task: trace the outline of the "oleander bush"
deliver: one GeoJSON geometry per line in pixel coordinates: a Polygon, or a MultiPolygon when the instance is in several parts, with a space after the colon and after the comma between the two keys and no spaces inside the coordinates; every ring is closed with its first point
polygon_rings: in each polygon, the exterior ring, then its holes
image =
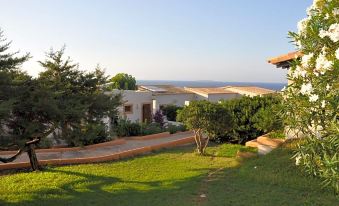
{"type": "Polygon", "coordinates": [[[299,145],[294,156],[297,164],[307,173],[324,179],[324,186],[332,185],[338,193],[339,191],[339,157],[338,153],[339,149],[339,118],[338,114],[339,108],[339,0],[315,0],[307,12],[307,17],[298,23],[298,32],[290,32],[290,36],[303,55],[301,59],[296,59],[293,63],[288,78],[293,82],[284,90],[285,119],[289,132],[297,137],[304,137],[299,145]]]}

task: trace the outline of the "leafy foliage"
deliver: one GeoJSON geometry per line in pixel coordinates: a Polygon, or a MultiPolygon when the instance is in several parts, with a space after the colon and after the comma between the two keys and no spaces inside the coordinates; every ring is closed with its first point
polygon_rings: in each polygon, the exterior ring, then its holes
{"type": "Polygon", "coordinates": [[[114,131],[118,137],[119,137],[137,136],[141,134],[141,126],[139,123],[135,122],[131,122],[130,120],[126,119],[119,119],[116,125],[114,125],[114,131]]]}
{"type": "Polygon", "coordinates": [[[132,76],[128,74],[124,73],[118,73],[118,74],[111,78],[110,81],[110,89],[128,90],[135,90],[137,89],[136,82],[135,78],[132,76]]]}
{"type": "Polygon", "coordinates": [[[314,175],[320,177],[324,180],[324,185],[332,185],[338,193],[339,191],[339,157],[338,153],[339,149],[339,115],[339,42],[339,22],[338,18],[339,12],[339,1],[321,0],[316,0],[308,10],[308,16],[297,24],[299,28],[298,33],[290,32],[290,36],[299,49],[303,53],[303,57],[294,61],[291,67],[288,77],[292,82],[286,89],[284,93],[284,106],[285,104],[284,118],[290,133],[296,137],[304,137],[304,139],[297,149],[295,154],[296,164],[301,166],[308,174],[314,175]]]}
{"type": "Polygon", "coordinates": [[[231,114],[229,110],[225,107],[218,103],[214,103],[207,101],[192,101],[189,106],[185,106],[178,114],[178,120],[183,122],[187,127],[189,129],[194,131],[195,135],[195,139],[197,147],[197,152],[203,155],[210,139],[215,139],[226,131],[232,128],[233,124],[233,119],[231,114]],[[204,135],[208,136],[205,138],[202,136],[204,135]]]}
{"type": "Polygon", "coordinates": [[[40,61],[41,65],[45,70],[39,74],[38,80],[47,88],[49,88],[52,92],[58,108],[60,110],[61,116],[56,123],[57,128],[61,130],[61,137],[67,141],[71,146],[79,145],[83,145],[100,142],[109,139],[105,123],[101,120],[105,117],[112,117],[117,115],[117,108],[120,104],[120,96],[110,96],[105,94],[101,87],[107,80],[103,71],[98,68],[93,72],[86,73],[79,70],[78,65],[73,63],[69,57],[64,60],[64,47],[60,51],[52,51],[46,54],[46,61],[40,61]]]}
{"type": "Polygon", "coordinates": [[[181,132],[187,131],[187,130],[186,126],[182,124],[178,125],[169,124],[167,127],[167,131],[168,130],[170,134],[173,134],[180,131],[181,132]]]}
{"type": "Polygon", "coordinates": [[[182,109],[183,108],[172,104],[169,105],[166,105],[161,108],[161,110],[165,116],[166,116],[169,121],[176,121],[178,110],[182,109]]]}
{"type": "Polygon", "coordinates": [[[52,94],[37,81],[28,76],[28,75],[20,70],[21,65],[30,58],[29,54],[22,56],[18,56],[18,52],[12,53],[8,51],[10,48],[11,42],[7,42],[3,35],[3,33],[0,29],[0,43],[4,43],[0,47],[0,120],[1,136],[13,145],[23,145],[23,143],[36,137],[43,137],[50,133],[50,126],[53,122],[53,119],[57,118],[59,113],[56,109],[52,94]]]}
{"type": "Polygon", "coordinates": [[[234,123],[232,128],[228,131],[223,133],[218,137],[219,141],[224,142],[236,142],[242,144],[259,136],[270,131],[282,129],[282,122],[279,110],[281,106],[281,98],[277,95],[270,95],[268,96],[242,97],[242,98],[225,101],[224,100],[221,104],[231,112],[234,119],[234,123]]]}
{"type": "Polygon", "coordinates": [[[164,115],[163,115],[161,110],[158,110],[158,112],[157,110],[153,116],[153,118],[154,122],[160,125],[160,127],[163,127],[164,125],[164,115]]]}

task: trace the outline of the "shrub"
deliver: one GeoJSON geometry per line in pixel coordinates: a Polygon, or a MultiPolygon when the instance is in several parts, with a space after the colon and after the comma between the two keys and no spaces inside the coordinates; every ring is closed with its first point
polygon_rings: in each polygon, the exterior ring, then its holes
{"type": "Polygon", "coordinates": [[[144,135],[148,135],[160,133],[165,131],[164,130],[160,124],[155,122],[153,123],[147,124],[143,124],[143,126],[141,128],[141,134],[144,135]]]}
{"type": "Polygon", "coordinates": [[[168,132],[171,134],[173,134],[179,131],[181,131],[179,132],[187,131],[187,127],[186,129],[185,125],[177,125],[169,124],[167,128],[168,132]]]}
{"type": "Polygon", "coordinates": [[[163,113],[167,118],[167,120],[172,121],[176,121],[177,117],[177,114],[178,110],[182,109],[183,108],[175,105],[170,104],[172,105],[167,105],[162,107],[161,109],[163,113]]]}
{"type": "Polygon", "coordinates": [[[278,109],[281,102],[281,98],[277,95],[267,95],[269,96],[244,97],[237,99],[230,100],[224,101],[221,104],[231,112],[234,119],[234,124],[231,130],[229,130],[217,138],[219,142],[230,142],[243,144],[247,141],[254,139],[259,136],[265,133],[273,130],[282,128],[282,123],[281,119],[279,115],[278,109]]]}
{"type": "Polygon", "coordinates": [[[161,126],[162,128],[164,125],[164,116],[160,110],[156,111],[156,112],[153,117],[154,122],[161,126]]]}
{"type": "Polygon", "coordinates": [[[115,127],[114,128],[114,132],[115,132],[117,136],[121,137],[132,136],[137,136],[141,134],[141,126],[139,123],[135,122],[131,122],[130,120],[126,119],[119,119],[115,127]]]}
{"type": "Polygon", "coordinates": [[[339,0],[315,0],[313,4],[308,10],[308,16],[298,23],[298,33],[290,32],[290,36],[303,54],[303,58],[294,60],[288,76],[292,83],[284,90],[285,120],[289,130],[297,134],[301,134],[304,138],[299,145],[295,155],[296,164],[309,174],[317,176],[324,180],[324,185],[332,185],[339,194],[339,157],[338,153],[339,149],[339,119],[338,115],[339,107],[339,91],[338,87],[339,83],[339,23],[338,16],[339,0]]]}
{"type": "Polygon", "coordinates": [[[80,129],[76,129],[70,134],[69,138],[65,139],[69,146],[82,146],[87,145],[100,143],[105,141],[110,140],[109,135],[106,130],[105,126],[101,124],[87,124],[87,125],[80,129]]]}

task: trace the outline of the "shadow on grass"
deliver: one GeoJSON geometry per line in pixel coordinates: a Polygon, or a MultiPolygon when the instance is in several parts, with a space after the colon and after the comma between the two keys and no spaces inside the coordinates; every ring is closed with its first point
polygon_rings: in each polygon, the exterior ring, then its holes
{"type": "MultiPolygon", "coordinates": [[[[196,194],[195,189],[200,183],[206,174],[195,176],[190,178],[167,181],[128,181],[113,177],[89,174],[78,172],[51,169],[47,169],[46,172],[51,172],[59,174],[80,177],[82,178],[80,180],[72,181],[57,188],[53,189],[47,189],[33,192],[35,193],[30,195],[30,200],[26,200],[15,203],[0,201],[0,205],[16,206],[31,205],[37,206],[40,205],[55,205],[59,206],[64,205],[119,205],[119,206],[130,205],[146,206],[153,205],[192,205],[192,200],[199,194],[196,194]],[[117,184],[123,184],[126,185],[116,190],[109,188],[112,186],[117,184]],[[133,189],[133,185],[138,185],[145,189],[133,189]],[[82,188],[78,188],[79,184],[82,188]],[[131,184],[131,188],[127,187],[131,184]]],[[[202,169],[204,173],[210,169],[202,169]]]]}
{"type": "MultiPolygon", "coordinates": [[[[237,206],[244,205],[256,205],[260,206],[281,205],[297,206],[302,205],[337,205],[338,200],[330,190],[323,190],[318,186],[319,180],[303,176],[290,159],[291,153],[289,149],[278,149],[270,154],[259,158],[254,158],[243,162],[241,167],[233,168],[226,168],[217,172],[214,176],[207,178],[210,168],[190,169],[198,172],[191,177],[158,181],[151,180],[147,181],[135,181],[131,178],[128,180],[112,176],[96,174],[89,174],[85,171],[77,172],[72,171],[62,168],[55,168],[47,169],[46,171],[64,176],[77,177],[77,180],[71,181],[56,188],[46,189],[34,192],[34,194],[29,193],[29,200],[20,201],[15,203],[0,201],[0,205],[7,205],[11,206],[24,205],[56,205],[60,206],[65,205],[92,205],[147,206],[162,206],[177,205],[181,206],[200,205],[218,206],[227,205],[237,206]],[[199,196],[202,190],[207,196],[205,201],[199,203],[199,196]]],[[[192,151],[192,147],[183,148],[163,151],[165,153],[183,153],[192,151]]]]}

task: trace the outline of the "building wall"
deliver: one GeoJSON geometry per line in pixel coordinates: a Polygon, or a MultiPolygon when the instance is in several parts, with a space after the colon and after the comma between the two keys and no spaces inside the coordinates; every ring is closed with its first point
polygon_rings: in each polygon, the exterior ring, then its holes
{"type": "Polygon", "coordinates": [[[157,104],[162,105],[167,105],[172,104],[177,106],[181,106],[181,107],[185,105],[185,101],[190,101],[195,100],[195,94],[162,94],[164,95],[159,94],[155,96],[154,97],[154,98],[157,102],[157,104]]]}
{"type": "Polygon", "coordinates": [[[142,108],[143,104],[151,104],[152,107],[152,92],[143,91],[123,90],[125,91],[120,90],[116,90],[112,93],[121,93],[122,95],[123,106],[119,107],[118,110],[120,114],[121,117],[124,117],[134,122],[135,121],[141,122],[142,120],[142,108]],[[131,105],[132,109],[132,112],[126,113],[124,111],[124,106],[127,105],[131,105]]]}

